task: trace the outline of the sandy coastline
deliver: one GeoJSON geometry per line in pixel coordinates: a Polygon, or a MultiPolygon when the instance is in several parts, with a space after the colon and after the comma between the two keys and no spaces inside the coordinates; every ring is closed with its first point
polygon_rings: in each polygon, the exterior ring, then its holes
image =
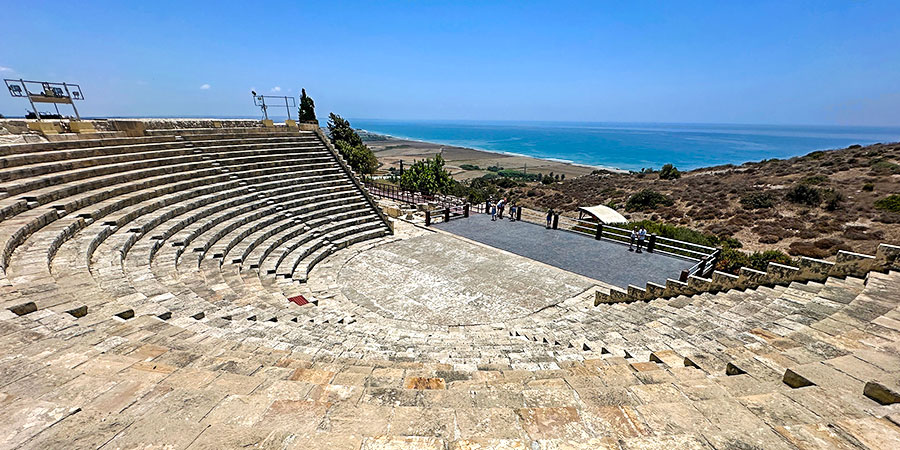
{"type": "Polygon", "coordinates": [[[616,170],[600,167],[596,167],[568,162],[502,153],[401,138],[368,132],[362,132],[365,142],[373,151],[381,164],[380,170],[386,170],[391,167],[398,168],[401,160],[407,166],[417,160],[431,157],[440,153],[446,161],[446,169],[457,179],[462,180],[476,178],[488,173],[486,168],[490,166],[498,166],[508,169],[545,174],[552,172],[556,174],[563,174],[568,178],[588,174],[597,169],[616,170]],[[481,170],[465,170],[460,167],[467,164],[478,166],[481,170]]]}

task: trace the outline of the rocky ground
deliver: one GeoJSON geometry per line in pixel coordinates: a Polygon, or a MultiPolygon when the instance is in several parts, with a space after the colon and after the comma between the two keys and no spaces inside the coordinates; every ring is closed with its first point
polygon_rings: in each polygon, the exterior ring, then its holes
{"type": "Polygon", "coordinates": [[[510,189],[506,194],[518,198],[520,203],[527,207],[573,211],[579,206],[606,204],[615,206],[631,220],[649,219],[686,226],[724,237],[736,237],[748,250],[781,249],[793,255],[820,257],[834,255],[840,248],[871,254],[880,242],[900,243],[900,213],[876,208],[875,202],[892,194],[900,194],[900,144],[893,143],[815,152],[796,158],[704,168],[683,173],[679,179],[662,180],[658,173],[614,173],[602,171],[548,185],[533,183],[510,189]],[[651,189],[668,197],[673,204],[639,211],[627,211],[626,202],[632,195],[644,189],[651,189]],[[817,192],[805,203],[789,199],[791,193],[799,189],[801,193],[817,192]]]}

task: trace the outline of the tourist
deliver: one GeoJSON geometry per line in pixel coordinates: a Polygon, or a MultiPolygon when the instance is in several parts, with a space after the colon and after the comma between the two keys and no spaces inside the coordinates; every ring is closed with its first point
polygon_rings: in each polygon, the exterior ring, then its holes
{"type": "Polygon", "coordinates": [[[515,203],[513,201],[510,206],[510,213],[509,218],[510,222],[514,222],[516,219],[516,213],[517,207],[515,203]]]}
{"type": "Polygon", "coordinates": [[[501,199],[498,203],[497,207],[498,209],[498,216],[501,221],[503,218],[503,213],[505,205],[505,199],[501,199]]]}
{"type": "Polygon", "coordinates": [[[644,244],[644,242],[647,236],[647,230],[643,227],[642,226],[638,234],[637,249],[637,253],[642,253],[642,248],[644,244]]]}
{"type": "Polygon", "coordinates": [[[629,245],[629,251],[634,251],[633,247],[637,238],[637,231],[634,227],[631,231],[629,245]]]}
{"type": "Polygon", "coordinates": [[[546,229],[550,229],[552,225],[552,221],[554,213],[553,208],[549,209],[546,218],[546,229]]]}
{"type": "Polygon", "coordinates": [[[490,207],[491,221],[496,221],[497,207],[495,203],[490,203],[490,207]]]}

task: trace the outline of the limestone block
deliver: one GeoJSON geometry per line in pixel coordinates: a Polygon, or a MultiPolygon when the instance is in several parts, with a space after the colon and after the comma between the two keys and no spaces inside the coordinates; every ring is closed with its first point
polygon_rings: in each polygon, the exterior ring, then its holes
{"type": "Polygon", "coordinates": [[[877,265],[882,269],[889,269],[900,270],[900,246],[884,244],[880,244],[876,252],[877,265]]]}
{"type": "MultiPolygon", "coordinates": [[[[702,292],[708,290],[712,285],[712,279],[703,278],[695,275],[690,275],[687,282],[689,289],[695,292],[702,292]]],[[[713,272],[713,276],[715,276],[717,272],[713,272]]]]}
{"type": "Polygon", "coordinates": [[[800,272],[797,279],[806,281],[810,280],[817,281],[825,280],[835,263],[819,259],[805,257],[801,257],[799,264],[800,272]]]}
{"type": "Polygon", "coordinates": [[[143,121],[135,120],[108,120],[111,129],[124,132],[129,137],[135,137],[144,136],[146,131],[146,126],[143,121]]]}
{"type": "Polygon", "coordinates": [[[273,121],[269,119],[266,119],[261,121],[264,127],[267,128],[274,128],[274,123],[273,121]]]}
{"type": "Polygon", "coordinates": [[[646,286],[646,290],[647,298],[659,298],[663,296],[666,291],[666,287],[652,282],[648,282],[646,286]]]}
{"type": "Polygon", "coordinates": [[[401,213],[400,209],[395,206],[384,206],[383,209],[386,215],[391,216],[389,217],[395,218],[399,217],[401,213]]]}
{"type": "Polygon", "coordinates": [[[629,299],[629,295],[627,291],[622,290],[618,288],[610,288],[610,298],[615,302],[621,302],[625,301],[629,299]]]}
{"type": "Polygon", "coordinates": [[[594,307],[604,303],[613,303],[613,300],[611,296],[598,290],[595,293],[594,307]]]}
{"type": "Polygon", "coordinates": [[[838,276],[845,276],[849,275],[856,276],[862,276],[871,270],[876,258],[872,256],[840,250],[837,255],[835,264],[829,275],[838,276]]]}
{"type": "Polygon", "coordinates": [[[629,299],[633,301],[642,300],[647,298],[647,292],[645,289],[632,285],[627,285],[627,292],[629,299]]]}
{"type": "MultiPolygon", "coordinates": [[[[724,290],[730,289],[739,285],[739,278],[738,276],[718,271],[714,271],[712,274],[708,284],[705,290],[709,289],[724,290]]],[[[691,281],[689,277],[689,285],[691,281]]]]}
{"type": "Polygon", "coordinates": [[[687,283],[672,279],[666,279],[666,297],[675,297],[679,295],[689,295],[694,293],[687,283]]]}
{"type": "Polygon", "coordinates": [[[53,122],[42,122],[29,122],[27,127],[31,130],[36,131],[42,134],[47,135],[52,135],[59,134],[61,131],[58,124],[53,122]]]}
{"type": "Polygon", "coordinates": [[[69,121],[69,127],[72,132],[81,134],[84,133],[97,133],[93,123],[86,121],[69,121]]]}
{"type": "Polygon", "coordinates": [[[286,127],[292,129],[299,129],[299,127],[297,125],[296,121],[290,119],[286,119],[285,122],[286,127]]]}
{"type": "Polygon", "coordinates": [[[743,287],[754,287],[764,283],[767,281],[767,274],[768,273],[745,267],[741,267],[738,284],[743,287]]]}
{"type": "Polygon", "coordinates": [[[786,369],[782,381],[789,386],[794,389],[811,386],[815,386],[815,383],[814,383],[801,375],[790,369],[786,369]]]}
{"type": "Polygon", "coordinates": [[[799,268],[771,262],[769,262],[766,271],[768,280],[776,283],[789,282],[795,280],[800,272],[799,268]]]}
{"type": "Polygon", "coordinates": [[[876,381],[868,381],[864,388],[864,395],[869,398],[883,405],[887,405],[891,404],[900,403],[900,383],[895,382],[893,386],[888,383],[884,383],[876,381]]]}

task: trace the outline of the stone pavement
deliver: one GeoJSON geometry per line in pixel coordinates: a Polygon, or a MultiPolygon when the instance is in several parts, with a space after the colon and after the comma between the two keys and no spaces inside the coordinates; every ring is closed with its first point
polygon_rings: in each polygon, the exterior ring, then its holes
{"type": "Polygon", "coordinates": [[[667,278],[678,279],[682,270],[690,268],[695,262],[656,253],[644,253],[629,252],[627,246],[603,240],[598,241],[582,235],[562,230],[549,230],[539,225],[522,221],[510,222],[506,219],[492,222],[487,214],[474,214],[467,218],[456,219],[446,223],[436,223],[434,227],[572,272],[623,288],[629,285],[644,286],[649,281],[664,285],[667,278]]]}
{"type": "Polygon", "coordinates": [[[428,233],[413,238],[387,244],[359,254],[341,268],[337,280],[347,298],[356,303],[367,305],[386,317],[442,325],[467,325],[496,323],[523,316],[578,295],[593,285],[591,280],[515,255],[498,252],[491,248],[473,244],[447,234],[428,233]]]}

